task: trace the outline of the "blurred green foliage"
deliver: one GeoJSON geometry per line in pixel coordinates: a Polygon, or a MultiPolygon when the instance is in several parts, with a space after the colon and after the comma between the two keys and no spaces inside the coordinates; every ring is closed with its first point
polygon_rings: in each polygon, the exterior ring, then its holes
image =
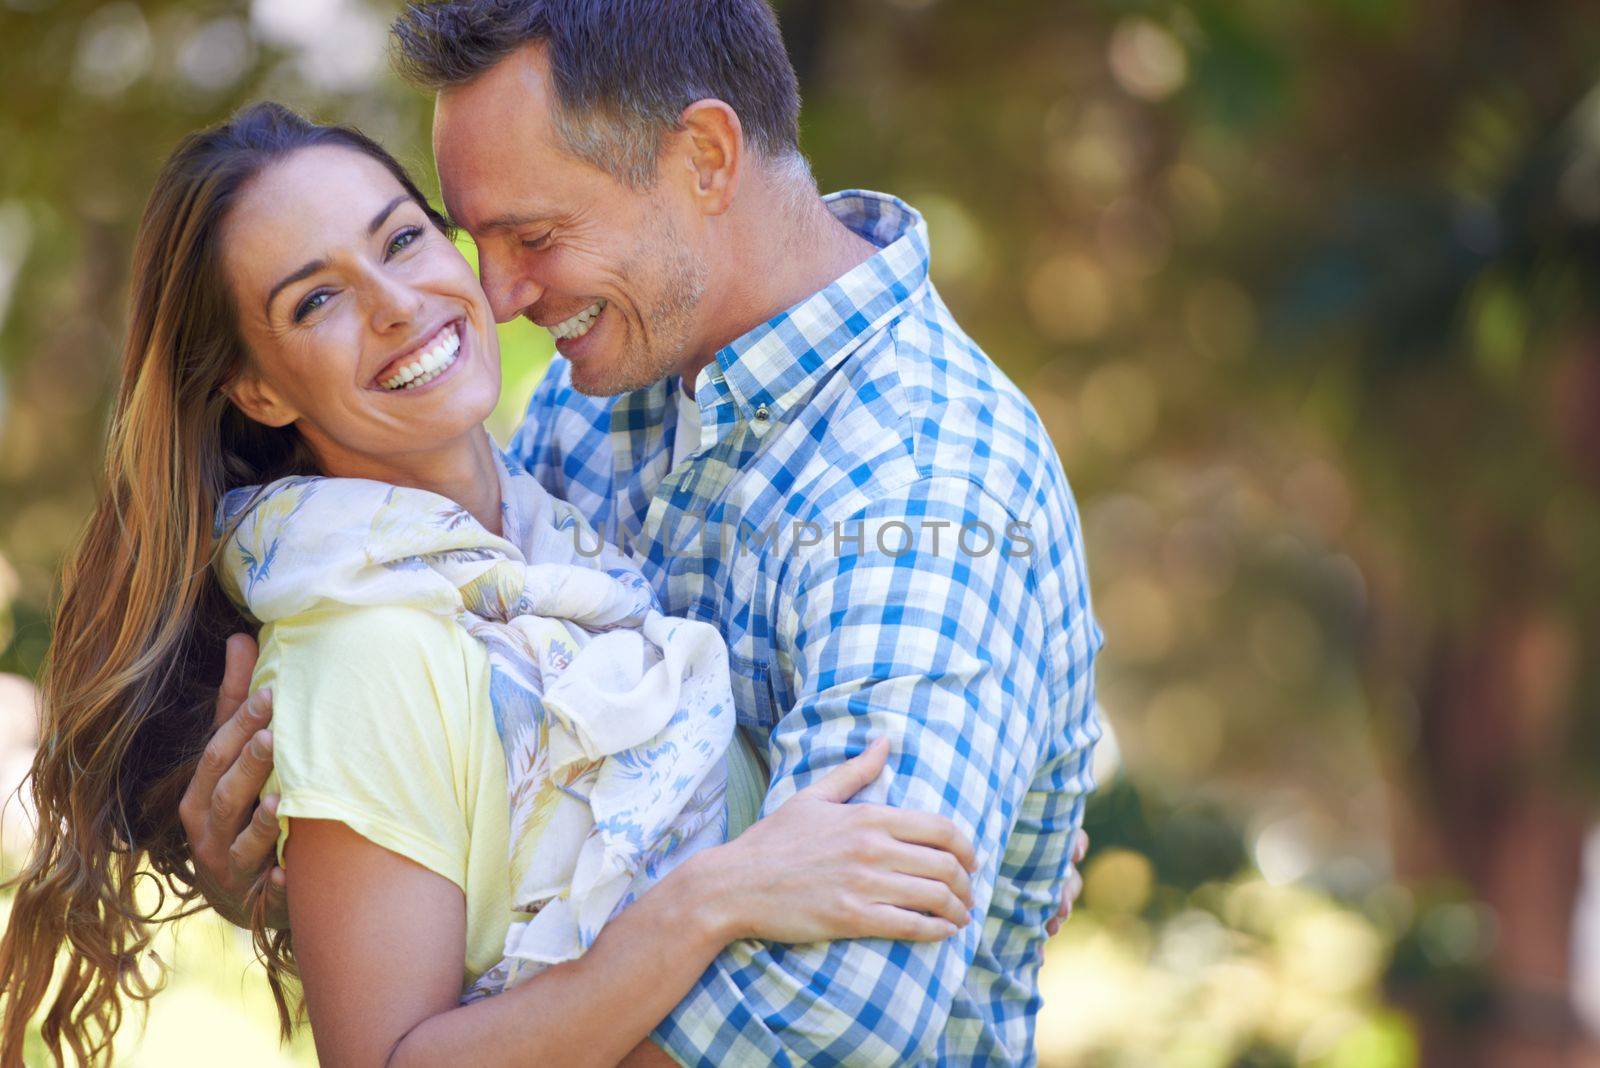
{"type": "MultiPolygon", "coordinates": [[[[805,93],[803,141],[824,189],[865,186],[901,193],[929,218],[936,280],[961,320],[1037,405],[1079,494],[1105,648],[1099,678],[1108,723],[1085,902],[1045,962],[1039,1050],[1047,1065],[1527,1065],[1532,1052],[1583,1046],[1570,995],[1580,848],[1593,818],[1600,722],[1600,502],[1600,19],[1580,0],[1427,4],[1412,0],[987,0],[794,0],[778,4],[805,93]]],[[[161,156],[182,133],[263,95],[364,127],[434,184],[427,158],[428,101],[393,81],[382,61],[388,5],[364,0],[0,1],[0,670],[31,677],[44,651],[53,571],[89,506],[116,356],[132,227],[161,156]]],[[[155,1004],[147,1064],[209,1063],[209,1050],[275,1064],[269,1021],[234,936],[198,919],[185,927],[173,991],[155,1004]]],[[[507,385],[495,431],[506,434],[550,351],[544,334],[524,324],[506,330],[507,385]]]]}

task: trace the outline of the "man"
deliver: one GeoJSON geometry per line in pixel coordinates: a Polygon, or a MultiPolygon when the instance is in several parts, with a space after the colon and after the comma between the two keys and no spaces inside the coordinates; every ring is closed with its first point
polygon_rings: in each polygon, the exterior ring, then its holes
{"type": "MultiPolygon", "coordinates": [[[[635,1057],[698,1064],[1031,1062],[1040,949],[1067,875],[1099,728],[1093,712],[1092,660],[1098,648],[1075,508],[1058,460],[1032,407],[957,325],[928,280],[928,235],[916,211],[892,197],[858,191],[820,198],[798,147],[798,89],[771,13],[761,0],[577,1],[449,0],[409,6],[394,28],[403,72],[437,93],[433,144],[447,210],[478,244],[484,288],[500,321],[522,315],[552,331],[559,351],[510,450],[533,474],[639,556],[667,611],[713,621],[729,641],[739,719],[771,764],[766,812],[882,734],[893,744],[889,768],[869,799],[949,815],[978,844],[977,923],[939,945],[860,940],[793,947],[742,942],[729,948],[635,1057]]],[[[241,836],[238,819],[271,754],[265,738],[243,745],[265,710],[255,701],[224,726],[218,760],[195,777],[188,834],[215,901],[236,898],[276,836],[269,804],[241,836]]],[[[242,642],[231,655],[225,706],[243,689],[249,658],[242,642]]]]}

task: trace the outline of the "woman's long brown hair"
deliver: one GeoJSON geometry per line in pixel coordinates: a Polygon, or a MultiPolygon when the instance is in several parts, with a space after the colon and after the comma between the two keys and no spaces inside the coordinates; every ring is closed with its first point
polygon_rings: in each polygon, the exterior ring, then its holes
{"type": "MultiPolygon", "coordinates": [[[[349,128],[314,124],[278,104],[260,102],[219,126],[189,136],[173,152],[155,184],[137,234],[121,381],[111,421],[102,493],[87,528],[65,564],[51,644],[42,675],[42,740],[28,781],[39,824],[31,856],[17,878],[14,906],[0,948],[0,1065],[21,1065],[26,1028],[59,982],[42,1020],[42,1037],[54,1059],[106,1062],[127,1001],[145,1002],[159,990],[165,975],[148,950],[155,922],[191,911],[200,895],[178,814],[179,801],[209,737],[226,636],[247,626],[212,577],[213,519],[219,497],[231,488],[314,471],[314,461],[296,431],[253,424],[232,406],[225,391],[247,359],[222,267],[221,238],[230,208],[263,168],[301,148],[336,144],[380,161],[443,229],[444,225],[397,161],[372,140],[349,128]]],[[[284,984],[294,971],[287,933],[266,930],[258,907],[254,932],[286,1035],[292,1021],[284,984]]]]}

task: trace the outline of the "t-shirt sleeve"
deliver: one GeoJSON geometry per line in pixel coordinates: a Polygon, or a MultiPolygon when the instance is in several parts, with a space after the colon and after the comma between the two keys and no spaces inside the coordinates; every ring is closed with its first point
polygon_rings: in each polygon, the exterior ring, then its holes
{"type": "Polygon", "coordinates": [[[293,818],[339,821],[374,843],[434,871],[465,890],[470,839],[469,806],[471,672],[486,668],[473,657],[482,652],[454,622],[415,609],[340,607],[280,621],[264,629],[256,685],[273,689],[274,773],[263,792],[280,794],[278,853],[281,860],[293,818]]]}

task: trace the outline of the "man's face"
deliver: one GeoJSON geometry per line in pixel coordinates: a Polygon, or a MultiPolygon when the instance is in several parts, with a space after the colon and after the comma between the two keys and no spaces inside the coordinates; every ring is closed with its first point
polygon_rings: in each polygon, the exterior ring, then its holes
{"type": "Polygon", "coordinates": [[[570,153],[564,146],[553,119],[554,97],[542,46],[520,50],[468,84],[441,92],[436,105],[433,141],[444,202],[449,215],[471,235],[479,250],[481,280],[497,322],[522,315],[553,332],[558,350],[571,361],[574,387],[589,395],[610,395],[646,386],[682,369],[700,346],[700,304],[706,284],[705,251],[695,243],[704,235],[692,199],[681,182],[659,180],[651,190],[638,191],[570,153]]]}

